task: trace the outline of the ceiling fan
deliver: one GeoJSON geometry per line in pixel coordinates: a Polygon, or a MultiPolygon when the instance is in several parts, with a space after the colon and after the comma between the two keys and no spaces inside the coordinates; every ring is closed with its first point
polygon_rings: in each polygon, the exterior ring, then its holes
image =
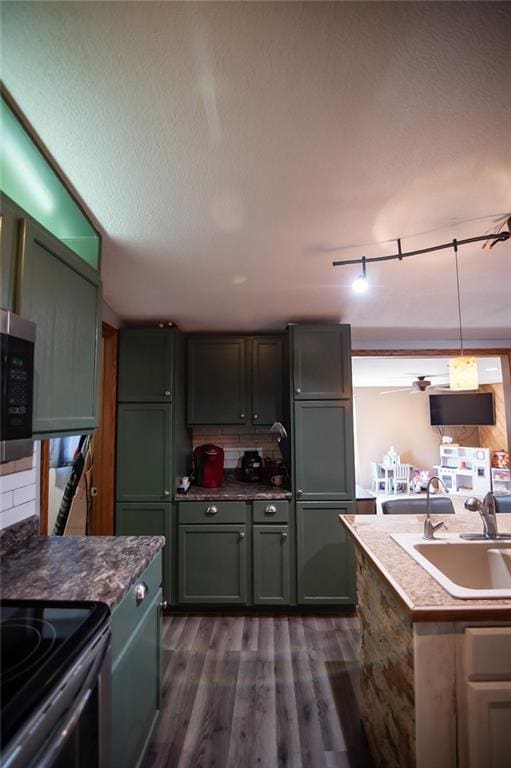
{"type": "Polygon", "coordinates": [[[380,392],[381,395],[392,394],[396,392],[409,392],[413,394],[424,392],[429,389],[437,391],[449,392],[450,390],[448,384],[443,384],[433,385],[430,379],[433,378],[446,378],[441,374],[425,375],[409,374],[417,377],[412,382],[410,386],[405,388],[389,390],[380,392]]]}

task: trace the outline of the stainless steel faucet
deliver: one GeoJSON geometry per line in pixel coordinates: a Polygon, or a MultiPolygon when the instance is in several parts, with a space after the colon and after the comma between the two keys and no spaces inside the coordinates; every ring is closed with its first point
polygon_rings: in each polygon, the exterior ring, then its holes
{"type": "Polygon", "coordinates": [[[437,481],[444,489],[447,495],[449,491],[441,478],[437,476],[431,476],[428,481],[426,489],[426,517],[424,521],[424,532],[423,537],[428,540],[433,540],[435,531],[442,527],[446,527],[443,521],[432,522],[430,516],[430,508],[431,504],[430,499],[430,488],[432,481],[437,481]]]}
{"type": "Polygon", "coordinates": [[[493,539],[499,537],[498,530],[496,512],[495,499],[493,493],[489,492],[485,496],[482,502],[475,497],[471,497],[466,500],[464,505],[467,510],[472,511],[478,511],[481,517],[483,524],[483,532],[485,538],[493,539]]]}

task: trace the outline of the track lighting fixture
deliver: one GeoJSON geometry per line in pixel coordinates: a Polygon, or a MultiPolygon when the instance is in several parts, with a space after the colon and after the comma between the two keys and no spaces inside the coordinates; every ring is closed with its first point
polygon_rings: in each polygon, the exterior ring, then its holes
{"type": "Polygon", "coordinates": [[[362,274],[359,274],[357,278],[352,282],[352,288],[355,293],[365,293],[368,289],[368,283],[366,273],[366,260],[364,256],[362,259],[362,274]]]}

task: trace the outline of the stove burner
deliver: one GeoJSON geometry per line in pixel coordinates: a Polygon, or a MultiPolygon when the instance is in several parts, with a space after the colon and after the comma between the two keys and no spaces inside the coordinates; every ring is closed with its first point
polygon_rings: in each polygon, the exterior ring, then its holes
{"type": "Polygon", "coordinates": [[[44,620],[33,618],[25,623],[17,617],[2,622],[0,629],[0,640],[2,652],[2,671],[0,675],[1,685],[6,684],[22,674],[26,674],[34,665],[40,665],[51,652],[56,639],[56,631],[52,624],[44,620]]]}

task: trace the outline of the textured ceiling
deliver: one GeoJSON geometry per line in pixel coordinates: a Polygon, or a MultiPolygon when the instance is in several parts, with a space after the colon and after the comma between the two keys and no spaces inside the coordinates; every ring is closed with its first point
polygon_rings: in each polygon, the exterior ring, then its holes
{"type": "MultiPolygon", "coordinates": [[[[370,267],[371,292],[355,297],[349,288],[358,268],[331,266],[331,260],[395,252],[391,239],[402,236],[404,250],[489,231],[511,208],[510,3],[309,3],[3,2],[2,7],[2,77],[9,91],[81,196],[104,232],[103,269],[105,299],[123,319],[173,318],[183,329],[243,330],[280,328],[293,319],[339,319],[352,323],[354,339],[456,339],[455,263],[450,251],[370,267]]],[[[511,337],[511,246],[509,242],[490,251],[474,244],[460,250],[463,319],[467,337],[500,340],[511,337]]]]}

